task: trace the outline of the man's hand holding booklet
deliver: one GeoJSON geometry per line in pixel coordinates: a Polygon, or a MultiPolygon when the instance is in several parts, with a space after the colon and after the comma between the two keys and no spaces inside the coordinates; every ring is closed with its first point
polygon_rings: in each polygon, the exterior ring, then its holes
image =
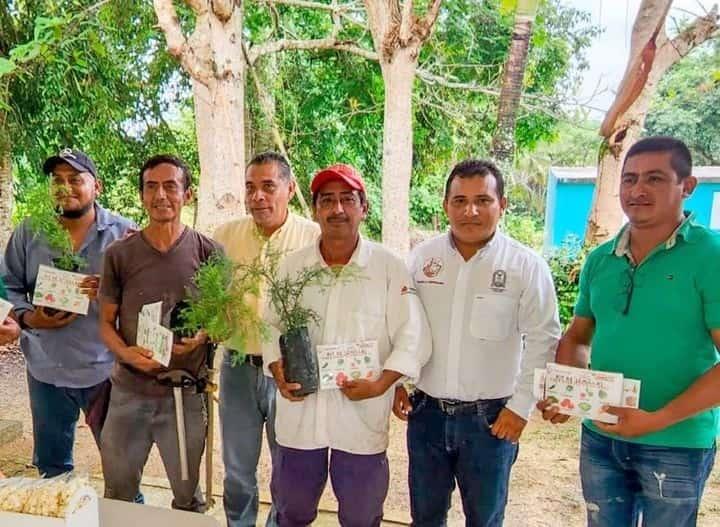
{"type": "Polygon", "coordinates": [[[606,423],[617,423],[617,417],[601,410],[606,406],[638,408],[640,393],[640,380],[624,378],[623,374],[591,370],[561,365],[554,363],[548,363],[545,369],[535,369],[533,390],[535,397],[541,400],[548,400],[559,409],[559,413],[572,416],[578,416],[606,423]]]}

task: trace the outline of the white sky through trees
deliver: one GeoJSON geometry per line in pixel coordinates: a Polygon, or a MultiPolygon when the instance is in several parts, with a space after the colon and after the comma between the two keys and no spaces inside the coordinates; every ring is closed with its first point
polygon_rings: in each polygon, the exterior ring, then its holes
{"type": "MultiPolygon", "coordinates": [[[[594,41],[587,53],[589,67],[580,90],[579,98],[585,101],[598,91],[589,105],[607,110],[613,99],[615,90],[619,84],[625,69],[629,48],[632,25],[641,0],[562,0],[562,4],[574,7],[591,13],[593,24],[601,26],[604,31],[594,41]]],[[[672,34],[676,31],[673,19],[679,24],[696,16],[705,14],[717,0],[674,0],[667,21],[668,34],[672,34]]],[[[592,118],[602,119],[602,114],[594,112],[592,118]]]]}

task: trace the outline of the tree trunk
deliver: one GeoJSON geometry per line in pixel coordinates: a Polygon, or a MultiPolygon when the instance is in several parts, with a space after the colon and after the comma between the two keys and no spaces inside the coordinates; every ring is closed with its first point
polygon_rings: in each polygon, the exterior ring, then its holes
{"type": "Polygon", "coordinates": [[[537,6],[537,0],[529,3],[529,11],[521,11],[520,5],[516,11],[514,27],[508,57],[504,66],[502,86],[498,106],[497,123],[492,143],[492,155],[498,162],[509,163],[513,161],[515,149],[515,128],[518,109],[523,86],[524,74],[526,66],[534,16],[537,6]]]}
{"type": "Polygon", "coordinates": [[[218,225],[244,214],[245,124],[244,77],[244,62],[241,45],[243,16],[241,3],[234,0],[215,0],[211,1],[185,0],[196,16],[193,33],[187,38],[183,32],[172,0],[152,0],[159,24],[166,38],[168,51],[177,58],[192,80],[195,107],[196,129],[200,166],[196,229],[209,234],[218,225]]]}
{"type": "Polygon", "coordinates": [[[243,88],[243,82],[239,79],[230,79],[216,83],[212,91],[198,82],[193,82],[193,88],[196,118],[196,129],[200,167],[200,178],[197,203],[198,217],[197,230],[210,234],[218,225],[244,215],[244,198],[245,138],[243,88]]]}
{"type": "Polygon", "coordinates": [[[387,247],[401,254],[408,253],[410,240],[409,229],[409,198],[413,151],[412,105],[413,84],[420,49],[430,36],[436,22],[442,0],[430,0],[425,17],[419,17],[415,14],[412,0],[405,0],[402,4],[397,0],[364,0],[370,29],[383,76],[385,95],[384,111],[382,188],[383,194],[383,217],[382,240],[387,247]]]}
{"type": "Polygon", "coordinates": [[[412,99],[413,84],[417,58],[416,51],[405,48],[396,51],[391,63],[381,62],[385,91],[383,145],[382,185],[383,209],[382,240],[387,247],[404,255],[409,250],[409,195],[413,156],[412,99]]]}
{"type": "Polygon", "coordinates": [[[0,251],[0,260],[13,229],[12,222],[13,194],[12,160],[10,150],[5,144],[0,153],[0,251]]]}
{"type": "MultiPolygon", "coordinates": [[[[619,199],[619,191],[621,172],[627,150],[640,137],[651,100],[662,77],[669,68],[693,49],[707,40],[717,36],[718,28],[717,10],[713,9],[710,13],[697,19],[673,40],[668,39],[663,28],[653,34],[639,54],[643,57],[640,67],[626,74],[634,77],[623,79],[621,86],[627,88],[619,93],[600,130],[611,130],[601,148],[595,191],[585,239],[586,244],[592,246],[603,242],[616,233],[622,225],[624,218],[619,199]]],[[[633,31],[638,31],[637,21],[633,31]]]]}

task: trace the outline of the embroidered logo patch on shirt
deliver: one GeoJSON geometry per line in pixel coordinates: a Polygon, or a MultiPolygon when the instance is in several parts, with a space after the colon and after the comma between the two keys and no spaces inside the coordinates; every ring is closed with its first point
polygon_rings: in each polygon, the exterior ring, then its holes
{"type": "Polygon", "coordinates": [[[437,277],[440,273],[443,267],[443,263],[441,259],[436,257],[432,257],[427,259],[424,263],[422,268],[424,275],[428,278],[433,278],[437,277]]]}
{"type": "Polygon", "coordinates": [[[417,295],[417,291],[414,287],[410,287],[406,285],[404,285],[401,289],[401,296],[407,295],[408,294],[417,295]]]}
{"type": "Polygon", "coordinates": [[[502,270],[495,270],[492,275],[491,288],[493,291],[500,292],[504,292],[506,288],[507,276],[506,271],[502,270]]]}

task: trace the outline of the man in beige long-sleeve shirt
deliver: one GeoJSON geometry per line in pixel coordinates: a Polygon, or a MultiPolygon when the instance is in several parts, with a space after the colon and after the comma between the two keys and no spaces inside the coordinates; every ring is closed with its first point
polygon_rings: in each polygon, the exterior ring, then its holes
{"type": "MultiPolygon", "coordinates": [[[[225,469],[224,492],[224,504],[228,527],[255,526],[258,510],[257,465],[261,447],[263,426],[265,424],[271,455],[275,445],[274,423],[276,386],[273,380],[263,374],[260,343],[250,340],[242,351],[246,353],[243,363],[231,366],[231,350],[240,348],[239,339],[230,339],[225,345],[220,382],[220,417],[222,426],[223,458],[225,469]]],[[[246,208],[250,215],[228,223],[218,228],[213,238],[223,245],[229,258],[238,263],[249,263],[270,249],[283,254],[310,244],[318,237],[319,229],[317,224],[294,214],[287,209],[296,189],[287,160],[279,154],[268,152],[255,156],[246,169],[246,208]]],[[[262,298],[249,298],[261,316],[262,298]]],[[[276,526],[274,508],[266,521],[268,526],[276,526]]]]}

